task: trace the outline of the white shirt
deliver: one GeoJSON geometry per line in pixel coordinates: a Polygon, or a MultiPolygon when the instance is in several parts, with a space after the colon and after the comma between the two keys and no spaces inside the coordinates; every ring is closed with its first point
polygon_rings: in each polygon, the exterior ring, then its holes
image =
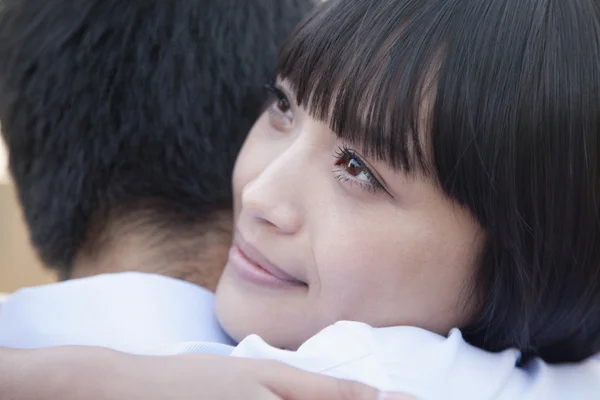
{"type": "Polygon", "coordinates": [[[207,353],[278,360],[304,370],[362,382],[383,390],[393,390],[409,393],[421,400],[517,400],[585,400],[600,399],[600,363],[598,359],[571,365],[549,366],[539,361],[532,362],[524,369],[515,367],[520,352],[511,350],[496,354],[485,352],[466,343],[459,330],[453,330],[447,338],[418,328],[407,327],[375,328],[356,322],[341,322],[327,328],[310,339],[295,352],[273,348],[256,336],[250,336],[233,348],[230,340],[219,327],[214,314],[214,295],[195,285],[162,276],[136,273],[99,276],[22,290],[8,297],[0,312],[0,347],[33,348],[72,344],[102,346],[137,354],[207,353]]]}
{"type": "MultiPolygon", "coordinates": [[[[519,368],[515,366],[520,354],[517,350],[507,350],[501,353],[489,353],[472,346],[464,341],[459,330],[454,329],[447,338],[415,327],[374,328],[358,322],[340,322],[327,328],[310,339],[296,351],[287,351],[274,348],[265,343],[260,337],[253,335],[242,341],[232,352],[231,356],[277,360],[307,371],[361,382],[384,391],[396,391],[410,394],[421,400],[600,400],[600,360],[592,359],[581,364],[549,366],[538,360],[530,363],[526,368],[519,368]]],[[[186,343],[170,350],[177,353],[213,352],[211,347],[204,343],[186,343]]]]}
{"type": "Polygon", "coordinates": [[[0,310],[0,346],[16,348],[38,348],[65,345],[88,345],[105,347],[136,354],[152,354],[158,349],[177,343],[191,341],[201,341],[229,344],[233,343],[219,326],[214,313],[214,294],[194,284],[158,275],[138,273],[122,273],[102,275],[20,290],[6,298],[0,310]]]}

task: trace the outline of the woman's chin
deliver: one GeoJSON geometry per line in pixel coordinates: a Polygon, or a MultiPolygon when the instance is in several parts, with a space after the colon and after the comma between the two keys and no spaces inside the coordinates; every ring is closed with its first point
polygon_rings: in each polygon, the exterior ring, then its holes
{"type": "Polygon", "coordinates": [[[284,300],[252,293],[240,289],[234,280],[225,272],[217,288],[215,306],[217,318],[222,327],[233,340],[239,342],[250,335],[256,334],[272,346],[279,348],[292,350],[296,349],[311,336],[318,332],[318,329],[314,330],[308,329],[309,325],[307,320],[310,316],[300,311],[305,307],[297,304],[300,299],[292,299],[284,300]]]}

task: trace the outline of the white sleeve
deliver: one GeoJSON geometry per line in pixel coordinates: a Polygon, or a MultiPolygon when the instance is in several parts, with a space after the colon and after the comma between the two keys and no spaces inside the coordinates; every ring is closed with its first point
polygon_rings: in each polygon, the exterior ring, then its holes
{"type": "Polygon", "coordinates": [[[547,364],[538,359],[529,363],[523,368],[517,368],[515,354],[511,350],[499,353],[487,352],[466,343],[458,330],[454,330],[446,340],[438,345],[435,352],[425,351],[426,357],[425,362],[417,362],[414,366],[423,374],[435,372],[428,384],[429,388],[423,387],[421,393],[425,394],[423,400],[452,399],[529,400],[600,400],[600,360],[592,358],[584,362],[571,364],[547,364]]]}
{"type": "Polygon", "coordinates": [[[554,364],[550,365],[538,360],[533,361],[524,369],[515,368],[511,378],[512,384],[505,387],[495,399],[502,400],[520,399],[525,400],[561,400],[565,399],[582,400],[593,400],[600,399],[600,360],[596,358],[592,358],[581,363],[565,364],[554,364]]]}
{"type": "Polygon", "coordinates": [[[257,336],[250,336],[240,343],[231,355],[242,357],[276,359],[298,368],[339,378],[359,381],[385,391],[398,391],[413,395],[420,400],[463,400],[467,399],[486,400],[589,400],[600,399],[600,359],[572,365],[550,366],[539,361],[534,362],[524,369],[515,366],[520,354],[515,350],[509,350],[499,353],[489,353],[465,343],[459,330],[453,330],[447,338],[417,328],[399,327],[374,329],[364,324],[353,322],[341,322],[327,328],[310,339],[295,352],[277,349],[270,346],[257,336]]]}
{"type": "Polygon", "coordinates": [[[2,307],[7,297],[7,295],[3,293],[0,292],[0,316],[2,312],[2,307]]]}

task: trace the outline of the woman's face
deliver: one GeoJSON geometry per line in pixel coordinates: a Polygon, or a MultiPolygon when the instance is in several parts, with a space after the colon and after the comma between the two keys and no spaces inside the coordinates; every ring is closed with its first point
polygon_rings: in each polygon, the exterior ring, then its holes
{"type": "Polygon", "coordinates": [[[317,121],[292,101],[295,97],[288,85],[280,82],[275,89],[277,97],[254,126],[237,160],[233,181],[235,204],[236,232],[229,259],[217,291],[217,314],[222,325],[234,339],[240,340],[250,334],[258,334],[274,346],[293,349],[323,328],[340,320],[362,321],[376,327],[412,325],[445,335],[451,328],[469,323],[474,311],[472,284],[476,259],[482,244],[482,232],[468,212],[447,198],[436,185],[425,177],[409,176],[393,170],[384,163],[363,158],[360,149],[339,140],[326,124],[317,121]]]}

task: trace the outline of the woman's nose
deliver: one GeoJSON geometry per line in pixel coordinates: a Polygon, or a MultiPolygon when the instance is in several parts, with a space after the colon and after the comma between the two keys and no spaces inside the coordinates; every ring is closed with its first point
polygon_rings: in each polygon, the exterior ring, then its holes
{"type": "Polygon", "coordinates": [[[303,159],[294,148],[288,148],[274,160],[253,180],[244,187],[241,198],[242,202],[242,213],[253,221],[272,228],[280,233],[293,234],[301,230],[302,226],[303,192],[305,183],[302,174],[303,167],[301,164],[303,159]]]}

